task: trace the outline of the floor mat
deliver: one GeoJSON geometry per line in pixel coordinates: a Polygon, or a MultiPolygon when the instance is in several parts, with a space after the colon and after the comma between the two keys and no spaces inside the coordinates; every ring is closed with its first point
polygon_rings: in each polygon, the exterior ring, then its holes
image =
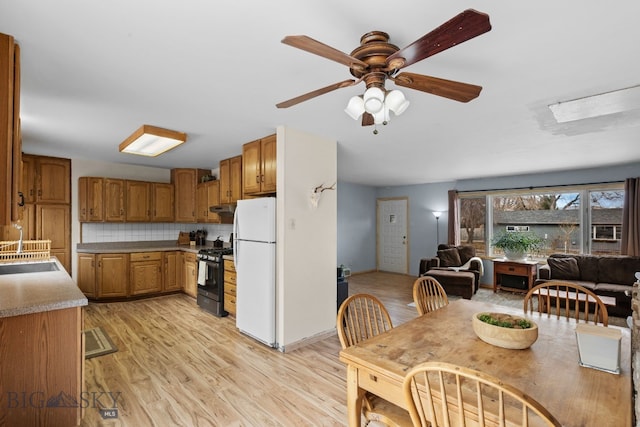
{"type": "Polygon", "coordinates": [[[97,327],[84,331],[85,337],[85,359],[101,356],[107,354],[113,353],[118,351],[117,347],[113,343],[107,333],[100,327],[97,327]]]}

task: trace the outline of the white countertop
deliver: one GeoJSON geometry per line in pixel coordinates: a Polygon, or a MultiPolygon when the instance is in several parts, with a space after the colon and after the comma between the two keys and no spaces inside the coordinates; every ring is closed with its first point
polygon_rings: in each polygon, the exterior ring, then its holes
{"type": "Polygon", "coordinates": [[[88,305],[87,299],[56,258],[50,259],[58,264],[59,271],[38,272],[0,275],[0,318],[50,311],[88,305]]]}

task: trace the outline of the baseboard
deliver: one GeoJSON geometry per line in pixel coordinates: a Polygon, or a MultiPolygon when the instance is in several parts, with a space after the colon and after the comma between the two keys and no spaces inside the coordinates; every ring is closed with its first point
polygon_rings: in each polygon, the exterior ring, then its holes
{"type": "Polygon", "coordinates": [[[417,277],[413,275],[408,273],[402,273],[390,272],[374,269],[371,270],[367,270],[355,272],[352,272],[351,276],[364,274],[375,273],[376,273],[397,274],[409,277],[417,277]]]}
{"type": "Polygon", "coordinates": [[[284,353],[292,351],[325,339],[332,336],[336,335],[337,333],[335,328],[319,333],[310,337],[307,337],[297,341],[290,343],[285,346],[279,346],[278,350],[284,353]]]}

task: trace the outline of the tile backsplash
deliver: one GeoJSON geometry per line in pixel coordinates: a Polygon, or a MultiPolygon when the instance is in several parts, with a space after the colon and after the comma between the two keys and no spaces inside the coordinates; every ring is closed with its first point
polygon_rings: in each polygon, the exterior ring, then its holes
{"type": "Polygon", "coordinates": [[[81,243],[120,242],[136,241],[177,240],[179,232],[188,232],[203,229],[207,230],[207,240],[214,240],[220,235],[222,240],[227,241],[232,230],[232,224],[204,224],[182,223],[81,223],[81,237],[82,235],[81,243]]]}

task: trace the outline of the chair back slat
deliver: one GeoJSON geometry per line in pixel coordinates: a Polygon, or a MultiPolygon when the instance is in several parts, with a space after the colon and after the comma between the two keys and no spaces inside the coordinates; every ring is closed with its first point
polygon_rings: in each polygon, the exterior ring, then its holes
{"type": "Polygon", "coordinates": [[[428,276],[421,276],[414,282],[413,289],[413,298],[419,315],[422,315],[448,305],[448,298],[446,292],[439,282],[435,278],[428,276]]]}
{"type": "Polygon", "coordinates": [[[525,313],[537,311],[538,313],[555,314],[558,318],[562,316],[568,319],[573,318],[578,322],[582,321],[596,324],[600,323],[604,326],[608,326],[608,312],[606,306],[600,298],[592,291],[575,283],[551,280],[540,284],[532,288],[525,296],[523,303],[523,308],[525,313]]]}
{"type": "Polygon", "coordinates": [[[412,368],[404,378],[403,389],[409,412],[415,426],[462,427],[533,426],[559,427],[560,423],[552,414],[537,401],[520,390],[490,375],[472,369],[443,362],[426,362],[412,368]]]}
{"type": "Polygon", "coordinates": [[[349,297],[343,302],[338,311],[337,320],[337,329],[342,348],[346,348],[372,337],[387,331],[393,328],[392,322],[389,313],[379,299],[372,295],[366,294],[356,294],[349,297]]]}

